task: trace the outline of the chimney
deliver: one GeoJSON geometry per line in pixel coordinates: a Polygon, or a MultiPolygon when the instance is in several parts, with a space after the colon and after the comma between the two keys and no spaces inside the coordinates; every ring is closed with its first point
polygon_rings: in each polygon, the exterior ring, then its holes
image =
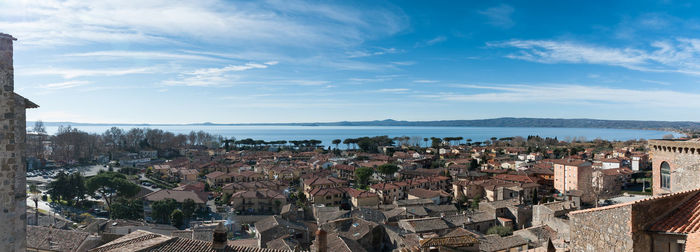
{"type": "Polygon", "coordinates": [[[219,223],[214,230],[212,248],[216,251],[224,251],[226,247],[227,243],[227,234],[226,229],[224,226],[223,222],[219,222],[219,223]]]}
{"type": "Polygon", "coordinates": [[[316,232],[317,246],[317,252],[327,252],[327,232],[325,231],[319,226],[319,227],[316,232]]]}

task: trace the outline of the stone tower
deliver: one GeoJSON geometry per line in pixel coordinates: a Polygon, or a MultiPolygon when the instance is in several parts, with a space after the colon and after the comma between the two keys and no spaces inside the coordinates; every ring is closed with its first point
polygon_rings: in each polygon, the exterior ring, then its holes
{"type": "Polygon", "coordinates": [[[0,251],[26,251],[26,163],[24,159],[26,128],[26,108],[34,108],[39,107],[30,101],[14,93],[13,52],[13,43],[16,39],[8,34],[0,33],[0,212],[0,247],[0,251]]]}

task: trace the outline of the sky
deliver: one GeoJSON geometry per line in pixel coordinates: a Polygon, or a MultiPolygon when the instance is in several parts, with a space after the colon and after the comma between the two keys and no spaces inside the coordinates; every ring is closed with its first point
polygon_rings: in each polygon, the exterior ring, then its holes
{"type": "Polygon", "coordinates": [[[0,1],[0,31],[15,36],[15,91],[42,106],[27,112],[28,120],[106,123],[192,123],[319,122],[376,120],[442,120],[511,117],[619,119],[640,120],[700,121],[700,14],[700,5],[690,1],[465,1],[301,1],[145,0],[95,1],[59,0],[31,1],[0,1]]]}

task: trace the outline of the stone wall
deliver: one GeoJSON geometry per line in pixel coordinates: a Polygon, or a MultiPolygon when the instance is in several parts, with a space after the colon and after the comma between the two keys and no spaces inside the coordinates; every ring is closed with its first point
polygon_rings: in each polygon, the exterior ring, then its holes
{"type": "Polygon", "coordinates": [[[21,152],[24,140],[22,134],[16,134],[21,130],[16,128],[24,123],[18,124],[17,120],[22,118],[17,118],[17,109],[14,92],[13,65],[13,49],[12,45],[14,38],[8,35],[0,33],[0,212],[0,251],[24,251],[26,247],[26,221],[24,203],[25,190],[23,182],[15,179],[26,176],[23,172],[23,164],[21,152]]]}
{"type": "Polygon", "coordinates": [[[571,251],[652,251],[652,238],[646,228],[668,214],[691,197],[697,194],[700,190],[694,190],[676,193],[669,195],[647,199],[634,202],[598,208],[571,212],[570,217],[570,232],[571,240],[570,245],[571,251]]]}
{"type": "Polygon", "coordinates": [[[658,195],[675,192],[690,190],[700,187],[700,142],[692,141],[651,140],[649,140],[649,149],[651,150],[653,178],[653,191],[654,195],[658,195]],[[671,178],[670,189],[664,189],[660,187],[660,167],[663,162],[667,162],[671,169],[671,178]]]}
{"type": "Polygon", "coordinates": [[[631,224],[632,208],[631,204],[626,206],[618,207],[609,209],[592,211],[575,214],[570,214],[570,222],[571,226],[570,235],[570,247],[571,251],[586,251],[590,252],[601,251],[633,251],[633,242],[631,224]]]}

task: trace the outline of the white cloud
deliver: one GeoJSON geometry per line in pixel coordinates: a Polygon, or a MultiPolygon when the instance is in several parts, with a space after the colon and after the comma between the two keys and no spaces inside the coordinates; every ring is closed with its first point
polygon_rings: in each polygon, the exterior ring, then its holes
{"type": "Polygon", "coordinates": [[[551,103],[574,104],[582,103],[591,104],[621,104],[648,107],[687,108],[695,108],[700,107],[700,94],[688,93],[666,90],[646,89],[648,90],[619,88],[599,86],[588,86],[572,84],[522,85],[482,85],[465,84],[454,86],[476,91],[465,93],[445,93],[422,95],[421,97],[451,101],[474,102],[517,103],[551,103]]]}
{"type": "Polygon", "coordinates": [[[111,59],[118,58],[116,59],[125,58],[139,58],[152,60],[152,59],[175,60],[189,60],[212,61],[221,61],[225,59],[201,55],[197,55],[181,53],[173,53],[153,51],[95,51],[93,52],[75,53],[71,53],[63,55],[69,57],[87,57],[92,59],[99,58],[111,59]]]}
{"type": "Polygon", "coordinates": [[[415,80],[412,82],[417,83],[436,83],[440,81],[435,80],[415,80]]]}
{"type": "Polygon", "coordinates": [[[63,89],[70,88],[87,85],[92,84],[92,82],[88,81],[72,80],[74,81],[67,81],[63,82],[53,83],[42,85],[41,86],[42,88],[51,89],[63,89]]]}
{"type": "Polygon", "coordinates": [[[428,46],[429,46],[442,42],[446,41],[448,39],[444,36],[439,36],[437,37],[427,41],[426,44],[428,46]]]}
{"type": "Polygon", "coordinates": [[[215,86],[230,85],[234,84],[241,79],[241,76],[232,73],[256,69],[265,69],[278,63],[276,62],[267,62],[263,64],[255,63],[248,63],[241,65],[230,65],[218,68],[207,68],[197,69],[193,71],[180,74],[176,80],[168,80],[161,82],[165,85],[172,86],[215,86]]]}
{"type": "Polygon", "coordinates": [[[112,69],[84,69],[62,68],[55,68],[52,67],[44,69],[20,69],[16,70],[17,74],[20,75],[30,76],[35,75],[54,75],[61,76],[66,79],[70,79],[78,77],[109,76],[118,76],[136,74],[146,74],[153,73],[157,72],[155,67],[128,68],[112,69]]]}
{"type": "Polygon", "coordinates": [[[615,48],[564,41],[540,40],[513,40],[505,42],[498,42],[486,43],[490,47],[505,47],[519,49],[516,53],[508,54],[508,58],[544,63],[573,63],[596,64],[618,66],[638,71],[657,72],[672,72],[696,75],[700,75],[700,39],[679,38],[672,41],[658,41],[651,44],[652,50],[629,48],[615,48]]]}
{"type": "Polygon", "coordinates": [[[494,26],[505,28],[509,28],[516,24],[511,17],[515,10],[512,6],[506,4],[502,4],[497,6],[485,9],[478,12],[480,14],[484,15],[489,19],[488,23],[494,26]]]}
{"type": "Polygon", "coordinates": [[[301,1],[235,2],[216,0],[189,1],[169,0],[127,0],[117,1],[99,0],[91,1],[69,0],[23,1],[0,1],[0,28],[20,39],[22,45],[50,46],[66,44],[105,43],[125,42],[132,43],[188,43],[191,39],[222,44],[243,44],[254,42],[277,45],[281,44],[305,47],[315,47],[321,45],[348,45],[360,43],[367,39],[394,34],[408,26],[407,18],[400,10],[378,7],[368,10],[338,4],[306,3],[301,1]]]}
{"type": "Polygon", "coordinates": [[[392,88],[390,89],[380,89],[375,91],[375,92],[382,93],[406,93],[410,91],[410,89],[404,88],[392,88]]]}

